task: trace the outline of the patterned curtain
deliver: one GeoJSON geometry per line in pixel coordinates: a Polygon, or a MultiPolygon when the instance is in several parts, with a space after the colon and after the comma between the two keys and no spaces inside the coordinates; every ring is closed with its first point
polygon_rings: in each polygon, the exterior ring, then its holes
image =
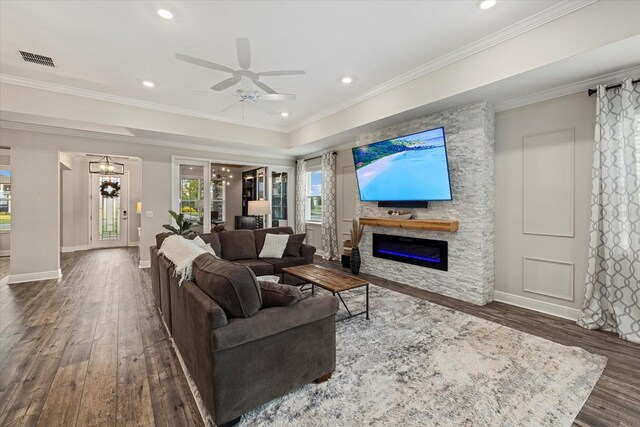
{"type": "Polygon", "coordinates": [[[582,312],[578,324],[589,329],[600,329],[617,333],[623,339],[640,344],[640,190],[638,178],[640,154],[636,113],[640,113],[640,87],[634,87],[631,79],[625,79],[620,89],[607,89],[602,86],[598,87],[597,112],[592,182],[590,243],[585,298],[582,312]]]}
{"type": "Polygon", "coordinates": [[[331,260],[339,260],[336,217],[336,152],[322,154],[322,161],[321,165],[322,169],[322,224],[321,228],[322,234],[322,249],[325,253],[322,259],[331,260]]]}
{"type": "Polygon", "coordinates": [[[296,174],[295,203],[295,233],[301,234],[302,233],[306,233],[305,216],[306,190],[306,161],[303,159],[297,161],[296,174]]]}

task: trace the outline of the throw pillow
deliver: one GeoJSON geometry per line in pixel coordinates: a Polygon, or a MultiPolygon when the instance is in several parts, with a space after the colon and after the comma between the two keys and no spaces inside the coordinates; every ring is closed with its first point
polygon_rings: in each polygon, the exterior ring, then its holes
{"type": "Polygon", "coordinates": [[[262,305],[261,291],[255,275],[248,267],[220,259],[216,259],[206,254],[202,254],[193,261],[193,269],[196,285],[214,300],[224,311],[228,318],[244,318],[249,317],[256,313],[262,305]]]}
{"type": "Polygon", "coordinates": [[[289,239],[289,235],[273,234],[266,234],[264,244],[262,249],[259,255],[259,258],[282,258],[289,239]]]}
{"type": "Polygon", "coordinates": [[[304,295],[299,288],[293,286],[280,284],[267,281],[259,281],[262,297],[262,308],[286,306],[292,305],[304,299],[304,295]]]}
{"type": "Polygon", "coordinates": [[[300,249],[305,238],[307,234],[303,233],[301,234],[288,234],[289,238],[285,249],[284,256],[300,256],[300,249]]]}
{"type": "Polygon", "coordinates": [[[199,236],[196,236],[193,240],[194,243],[199,247],[204,249],[204,248],[206,244],[204,240],[199,236]]]}
{"type": "Polygon", "coordinates": [[[219,259],[219,258],[212,247],[211,244],[207,243],[202,249],[211,254],[217,259],[219,259]]]}
{"type": "Polygon", "coordinates": [[[199,235],[202,240],[206,243],[210,244],[213,249],[218,257],[220,257],[222,253],[221,245],[219,233],[203,233],[199,235]]]}

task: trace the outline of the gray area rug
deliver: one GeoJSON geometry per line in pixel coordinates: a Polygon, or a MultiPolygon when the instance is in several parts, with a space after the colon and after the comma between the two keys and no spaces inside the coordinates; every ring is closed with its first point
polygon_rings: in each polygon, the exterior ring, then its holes
{"type": "MultiPolygon", "coordinates": [[[[368,322],[363,316],[337,323],[337,367],[331,379],[324,383],[306,385],[245,415],[240,426],[358,426],[362,425],[447,426],[570,426],[594,387],[606,364],[606,358],[575,347],[568,347],[450,309],[386,289],[371,286],[371,318],[368,322]]],[[[364,305],[364,289],[344,293],[345,300],[353,311],[364,305]]],[[[338,316],[346,314],[341,306],[338,316]]]]}

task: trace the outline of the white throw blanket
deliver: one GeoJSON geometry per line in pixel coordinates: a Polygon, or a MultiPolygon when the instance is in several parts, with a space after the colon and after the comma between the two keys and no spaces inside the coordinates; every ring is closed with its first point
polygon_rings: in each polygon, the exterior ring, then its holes
{"type": "Polygon", "coordinates": [[[168,259],[175,265],[175,274],[180,276],[179,286],[185,280],[191,280],[193,277],[192,264],[196,257],[207,252],[191,240],[189,240],[179,235],[173,235],[166,238],[162,244],[159,253],[164,255],[168,259]]]}

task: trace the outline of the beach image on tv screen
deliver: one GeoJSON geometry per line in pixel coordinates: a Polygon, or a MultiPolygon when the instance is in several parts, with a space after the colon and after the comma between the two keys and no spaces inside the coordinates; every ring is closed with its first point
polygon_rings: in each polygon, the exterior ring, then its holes
{"type": "Polygon", "coordinates": [[[443,127],[415,134],[354,148],[353,153],[361,201],[394,201],[451,200],[451,194],[443,127]]]}

